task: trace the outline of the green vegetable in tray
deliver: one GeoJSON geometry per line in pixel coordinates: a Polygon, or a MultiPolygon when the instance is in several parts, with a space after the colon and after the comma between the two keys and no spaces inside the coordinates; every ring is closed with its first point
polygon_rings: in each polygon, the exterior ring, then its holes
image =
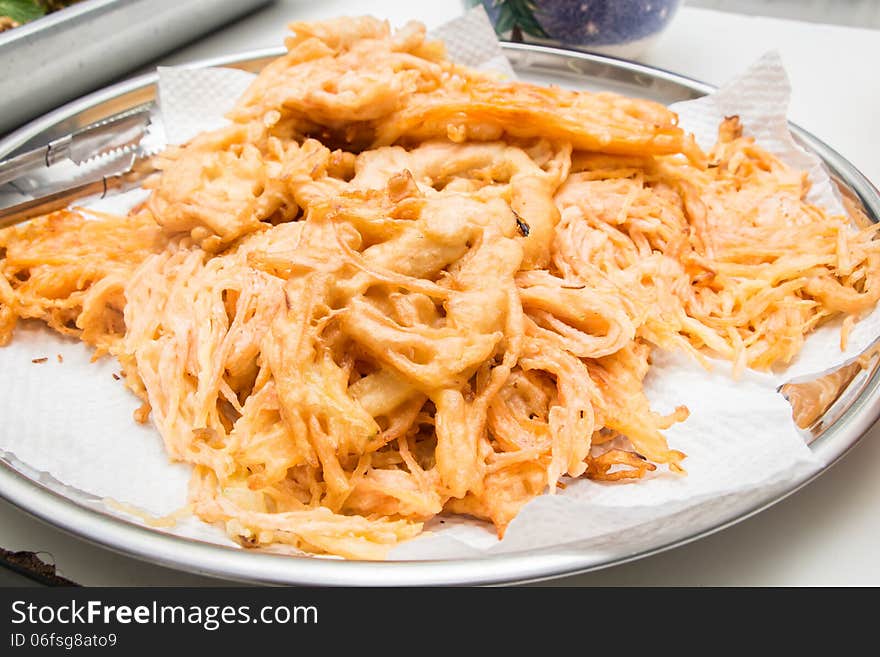
{"type": "Polygon", "coordinates": [[[10,29],[37,19],[47,14],[75,3],[78,0],[0,0],[0,32],[10,29]]]}

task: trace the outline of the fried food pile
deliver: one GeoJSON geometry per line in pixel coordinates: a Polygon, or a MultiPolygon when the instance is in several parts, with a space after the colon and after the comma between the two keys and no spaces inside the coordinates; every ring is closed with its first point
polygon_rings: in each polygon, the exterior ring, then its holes
{"type": "Polygon", "coordinates": [[[806,202],[807,175],[788,168],[742,134],[735,116],[723,123],[715,149],[704,155],[665,107],[644,100],[534,86],[453,65],[416,22],[396,32],[373,18],[292,24],[287,53],[261,72],[230,115],[231,124],[162,153],[149,200],[126,217],[64,211],[0,233],[0,340],[9,341],[17,318],[37,318],[120,359],[128,387],[144,400],[138,419],[153,418],[171,458],[192,464],[191,508],[246,546],[285,545],[309,552],[373,559],[421,531],[423,522],[441,513],[465,514],[492,522],[500,535],[524,504],[575,476],[609,481],[636,480],[659,468],[682,473],[685,454],[670,448],[661,431],[688,417],[684,407],[665,417],[652,411],[642,390],[654,348],[677,349],[762,370],[791,361],[814,326],[838,314],[852,322],[879,300],[880,248],[872,228],[861,229],[806,202]]]}

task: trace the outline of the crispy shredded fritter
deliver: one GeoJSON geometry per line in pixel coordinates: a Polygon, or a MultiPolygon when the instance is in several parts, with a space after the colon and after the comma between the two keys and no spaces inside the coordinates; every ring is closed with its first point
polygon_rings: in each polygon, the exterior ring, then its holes
{"type": "Polygon", "coordinates": [[[194,465],[190,502],[205,521],[219,523],[246,547],[275,544],[354,558],[381,558],[390,546],[419,533],[423,522],[443,512],[467,514],[493,522],[500,534],[529,499],[563,486],[562,477],[634,481],[659,468],[681,473],[685,455],[669,447],[661,431],[688,417],[684,407],[665,417],[652,411],[641,388],[655,346],[724,358],[743,368],[767,369],[792,360],[816,324],[839,314],[856,319],[878,301],[878,248],[873,227],[861,229],[804,201],[809,181],[742,136],[735,116],[721,126],[717,146],[704,156],[666,108],[650,102],[511,82],[453,65],[415,22],[394,34],[383,22],[363,18],[293,24],[288,53],[266,68],[240,100],[229,125],[164,153],[158,160],[163,171],[144,207],[126,217],[61,212],[0,233],[0,341],[9,341],[17,318],[37,318],[120,359],[127,385],[144,400],[136,418],[151,416],[171,457],[194,465]]]}

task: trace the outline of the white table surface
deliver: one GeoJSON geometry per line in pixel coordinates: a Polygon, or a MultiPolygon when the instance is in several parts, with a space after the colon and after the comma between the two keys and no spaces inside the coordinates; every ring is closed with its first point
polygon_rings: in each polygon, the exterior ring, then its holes
{"type": "MultiPolygon", "coordinates": [[[[880,535],[880,424],[844,460],[805,489],[755,517],[715,535],[659,555],[606,570],[555,580],[558,585],[880,585],[880,566],[875,547],[880,535]]],[[[720,84],[768,50],[778,49],[787,65],[793,88],[790,117],[837,149],[875,182],[880,181],[880,81],[875,68],[880,58],[880,31],[820,25],[779,19],[750,17],[684,7],[667,33],[641,61],[712,83],[720,84]]],[[[165,58],[162,63],[180,63],[190,60],[281,44],[287,21],[369,12],[398,24],[415,17],[432,27],[456,15],[462,5],[456,0],[412,3],[395,0],[372,0],[368,3],[342,0],[284,0],[165,58]]],[[[51,553],[64,575],[85,585],[210,585],[224,582],[158,567],[118,555],[69,536],[30,517],[5,502],[0,502],[0,546],[10,550],[31,550],[51,553]]]]}

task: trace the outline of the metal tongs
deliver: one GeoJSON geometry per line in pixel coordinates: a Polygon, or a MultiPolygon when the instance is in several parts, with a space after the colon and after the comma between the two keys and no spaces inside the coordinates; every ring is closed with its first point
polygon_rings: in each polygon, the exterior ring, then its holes
{"type": "Polygon", "coordinates": [[[0,229],[22,222],[34,217],[65,208],[74,201],[91,197],[102,197],[132,189],[156,170],[150,160],[159,149],[151,146],[145,138],[151,125],[150,106],[141,106],[85,127],[52,141],[48,145],[22,153],[0,163],[0,186],[10,183],[18,189],[21,183],[64,162],[71,162],[78,166],[106,161],[103,174],[91,178],[86,175],[85,179],[16,204],[0,209],[0,229]]]}

